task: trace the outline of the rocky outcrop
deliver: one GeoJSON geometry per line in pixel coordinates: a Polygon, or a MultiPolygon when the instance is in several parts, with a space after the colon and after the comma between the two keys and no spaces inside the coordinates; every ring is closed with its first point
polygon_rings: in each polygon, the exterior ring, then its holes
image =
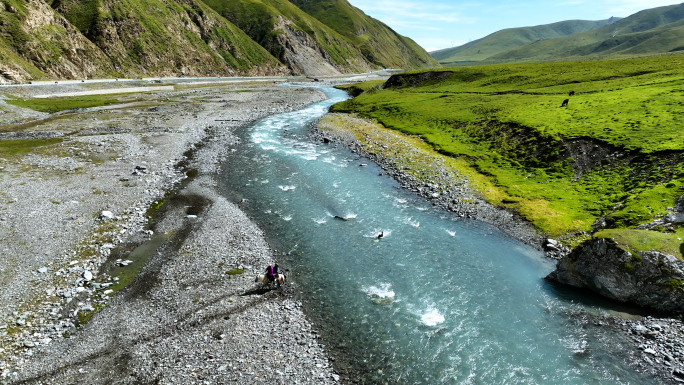
{"type": "Polygon", "coordinates": [[[585,288],[612,299],[637,305],[661,312],[678,314],[684,312],[684,263],[673,256],[651,251],[633,254],[623,249],[614,241],[607,239],[593,239],[584,243],[558,262],[556,269],[545,278],[579,288],[585,288]]]}
{"type": "Polygon", "coordinates": [[[684,194],[676,200],[674,207],[668,207],[667,209],[668,213],[665,215],[649,223],[643,224],[636,227],[638,229],[646,230],[650,230],[658,227],[674,229],[672,227],[684,223],[684,194]]]}
{"type": "Polygon", "coordinates": [[[666,223],[670,223],[677,224],[684,223],[684,194],[677,199],[673,211],[665,216],[664,221],[666,223]]]}
{"type": "Polygon", "coordinates": [[[276,36],[279,45],[284,47],[281,60],[291,69],[293,73],[313,76],[330,75],[339,75],[340,71],[332,64],[330,58],[325,50],[318,46],[316,42],[306,33],[293,27],[291,21],[287,20],[283,17],[279,15],[275,29],[280,32],[276,36]]]}

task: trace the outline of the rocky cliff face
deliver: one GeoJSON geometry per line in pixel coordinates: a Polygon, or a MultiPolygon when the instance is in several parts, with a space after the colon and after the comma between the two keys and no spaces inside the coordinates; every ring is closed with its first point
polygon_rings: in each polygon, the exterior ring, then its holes
{"type": "Polygon", "coordinates": [[[87,39],[63,17],[56,13],[42,0],[7,0],[0,3],[0,84],[23,82],[43,74],[56,78],[83,78],[111,70],[111,66],[105,55],[91,42],[87,39]]]}
{"type": "Polygon", "coordinates": [[[255,41],[264,47],[274,56],[290,68],[293,74],[310,75],[335,75],[341,73],[366,72],[380,67],[370,63],[356,45],[312,16],[306,13],[287,0],[201,0],[214,10],[247,33],[255,41]]]}
{"type": "Polygon", "coordinates": [[[341,72],[333,66],[326,51],[322,50],[311,37],[304,32],[296,29],[292,27],[291,22],[280,16],[276,25],[276,30],[283,32],[278,34],[276,39],[280,46],[284,47],[281,60],[291,69],[293,73],[309,75],[337,75],[341,72]]]}
{"type": "Polygon", "coordinates": [[[386,68],[396,68],[408,70],[415,69],[440,67],[439,63],[433,58],[421,47],[412,40],[399,34],[380,21],[368,16],[361,10],[353,6],[346,0],[290,0],[294,5],[323,23],[352,43],[358,48],[369,63],[386,68]]]}
{"type": "Polygon", "coordinates": [[[557,269],[546,278],[575,287],[589,289],[602,295],[619,301],[631,303],[661,312],[678,314],[684,312],[684,261],[679,261],[673,256],[651,251],[633,254],[620,248],[615,242],[607,239],[600,239],[587,241],[558,262],[557,269]]]}

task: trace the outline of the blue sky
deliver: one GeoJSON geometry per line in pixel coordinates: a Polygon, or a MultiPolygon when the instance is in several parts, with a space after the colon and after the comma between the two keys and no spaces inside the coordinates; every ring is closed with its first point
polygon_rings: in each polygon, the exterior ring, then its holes
{"type": "Polygon", "coordinates": [[[400,34],[410,37],[428,51],[461,45],[502,29],[538,25],[573,19],[594,20],[606,19],[612,16],[625,17],[644,9],[680,3],[682,1],[662,0],[559,0],[555,1],[541,0],[415,0],[347,0],[352,4],[369,15],[384,22],[400,34]]]}

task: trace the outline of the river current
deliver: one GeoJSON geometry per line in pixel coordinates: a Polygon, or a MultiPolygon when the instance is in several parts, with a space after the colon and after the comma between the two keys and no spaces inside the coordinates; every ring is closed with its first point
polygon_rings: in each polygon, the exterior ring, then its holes
{"type": "Polygon", "coordinates": [[[307,134],[311,123],[326,113],[330,105],[348,98],[343,91],[323,87],[329,99],[294,112],[268,117],[241,131],[242,144],[223,167],[223,193],[239,204],[267,234],[270,242],[284,254],[279,260],[305,298],[331,345],[363,382],[397,384],[635,384],[652,382],[627,367],[624,351],[629,341],[607,329],[590,326],[580,320],[580,314],[609,311],[600,304],[591,303],[543,280],[555,265],[539,252],[484,224],[461,219],[431,206],[429,202],[405,191],[376,165],[339,146],[310,141],[307,134]]]}

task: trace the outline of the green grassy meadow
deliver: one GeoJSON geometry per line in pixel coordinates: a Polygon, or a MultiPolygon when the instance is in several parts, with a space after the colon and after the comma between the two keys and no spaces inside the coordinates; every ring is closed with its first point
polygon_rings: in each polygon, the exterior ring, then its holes
{"type": "Polygon", "coordinates": [[[375,120],[388,128],[419,137],[436,151],[459,160],[468,173],[475,171],[487,179],[477,188],[491,203],[516,210],[549,235],[569,240],[586,235],[598,219],[603,218],[608,229],[632,228],[661,217],[684,191],[684,134],[684,78],[681,74],[684,56],[678,56],[607,61],[497,65],[448,69],[446,74],[432,77],[427,71],[403,73],[383,86],[376,84],[350,85],[357,97],[334,106],[331,111],[353,113],[375,120]],[[566,97],[569,101],[568,107],[559,107],[566,97]]]}
{"type": "Polygon", "coordinates": [[[24,155],[37,149],[43,147],[54,145],[62,142],[63,138],[55,138],[51,139],[36,139],[14,140],[0,140],[0,158],[9,158],[24,155]]]}
{"type": "MultiPolygon", "coordinates": [[[[10,98],[5,102],[19,107],[26,108],[41,112],[52,113],[79,108],[86,108],[107,106],[122,103],[121,98],[122,94],[109,94],[105,95],[97,95],[66,97],[57,97],[36,99],[36,98],[25,99],[19,98],[10,98]]],[[[139,99],[128,97],[129,101],[135,101],[139,99]]]]}

